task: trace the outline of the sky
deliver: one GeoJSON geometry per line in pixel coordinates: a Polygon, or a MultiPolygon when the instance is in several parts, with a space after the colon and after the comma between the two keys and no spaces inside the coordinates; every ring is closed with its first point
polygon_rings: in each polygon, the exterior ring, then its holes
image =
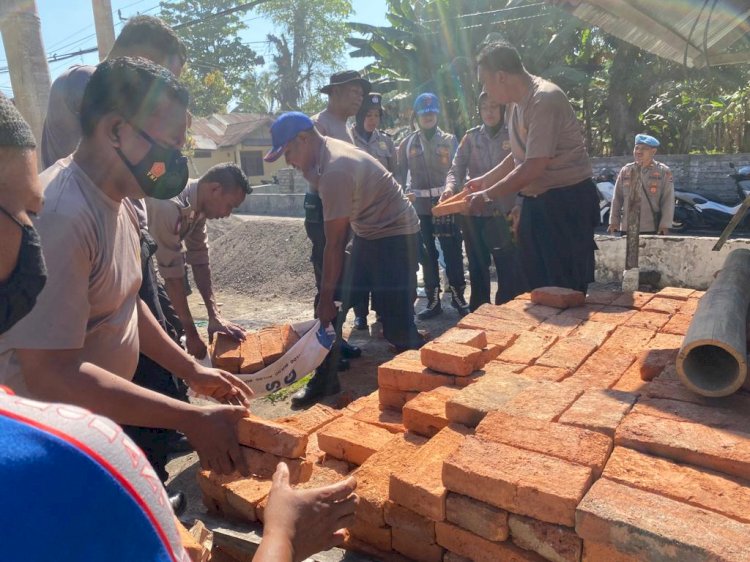
{"type": "MultiPolygon", "coordinates": [[[[96,41],[91,0],[36,0],[41,23],[42,35],[45,50],[49,59],[52,55],[74,52],[96,46],[96,41]]],[[[116,36],[123,25],[122,20],[139,13],[159,16],[159,0],[111,0],[116,36]]],[[[261,55],[266,55],[265,35],[273,30],[272,24],[251,10],[241,16],[250,28],[243,33],[243,40],[261,55]]],[[[354,11],[350,21],[363,22],[375,25],[388,25],[385,15],[386,7],[386,0],[352,0],[354,11]]],[[[98,60],[97,52],[60,61],[49,63],[51,81],[72,64],[96,64],[98,60]]],[[[7,95],[13,95],[8,72],[0,70],[0,91],[7,95]]],[[[347,55],[344,61],[345,67],[360,68],[373,61],[365,58],[350,59],[347,55]]],[[[0,38],[0,69],[7,68],[7,62],[4,47],[0,38]]],[[[244,0],[237,0],[238,6],[244,0]]]]}

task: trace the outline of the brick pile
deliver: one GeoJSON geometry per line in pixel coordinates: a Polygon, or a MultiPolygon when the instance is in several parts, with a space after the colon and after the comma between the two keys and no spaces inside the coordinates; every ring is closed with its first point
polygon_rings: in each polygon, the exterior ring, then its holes
{"type": "Polygon", "coordinates": [[[213,365],[234,374],[251,374],[259,371],[276,361],[298,341],[299,337],[290,325],[269,326],[257,332],[248,332],[244,341],[240,342],[225,334],[217,334],[216,340],[211,349],[211,357],[213,365]]]}
{"type": "MultiPolygon", "coordinates": [[[[378,368],[378,391],[337,412],[319,405],[298,416],[273,422],[250,418],[243,422],[243,444],[256,455],[299,462],[299,486],[323,485],[352,473],[357,478],[360,501],[346,545],[378,559],[447,562],[483,561],[628,562],[647,560],[750,560],[750,395],[745,390],[725,399],[710,399],[692,394],[677,380],[673,359],[702,293],[669,287],[657,293],[592,293],[584,297],[557,289],[526,294],[503,306],[484,305],[422,350],[402,353],[378,368]]],[[[252,520],[260,518],[270,483],[260,474],[243,482],[201,473],[202,487],[209,506],[226,514],[252,520]]]]}

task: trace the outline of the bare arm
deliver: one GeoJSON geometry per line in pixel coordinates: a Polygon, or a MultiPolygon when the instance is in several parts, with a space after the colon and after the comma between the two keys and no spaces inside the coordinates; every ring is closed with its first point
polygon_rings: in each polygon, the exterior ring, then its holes
{"type": "Polygon", "coordinates": [[[323,268],[319,303],[318,308],[318,317],[323,325],[326,325],[335,318],[336,312],[334,301],[334,294],[343,268],[345,248],[348,240],[349,226],[348,216],[330,221],[325,221],[324,226],[326,241],[323,259],[323,268]]]}
{"type": "Polygon", "coordinates": [[[223,319],[217,305],[212,286],[211,273],[210,265],[206,263],[192,266],[193,276],[197,287],[202,297],[207,309],[209,320],[208,330],[209,340],[213,340],[213,334],[218,332],[227,334],[238,340],[244,340],[245,336],[245,330],[240,326],[223,319]]]}

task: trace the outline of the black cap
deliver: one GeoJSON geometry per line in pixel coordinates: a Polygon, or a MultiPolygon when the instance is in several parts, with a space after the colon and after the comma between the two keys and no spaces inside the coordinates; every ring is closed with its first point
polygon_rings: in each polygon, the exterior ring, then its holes
{"type": "Polygon", "coordinates": [[[363,89],[364,96],[370,93],[371,87],[371,83],[367,80],[362,78],[359,72],[351,70],[348,70],[335,73],[330,77],[329,83],[321,88],[319,92],[329,95],[333,87],[353,82],[359,82],[363,89]]]}
{"type": "Polygon", "coordinates": [[[375,92],[371,92],[366,95],[363,101],[360,111],[366,112],[371,109],[376,108],[382,111],[382,94],[375,92]]]}

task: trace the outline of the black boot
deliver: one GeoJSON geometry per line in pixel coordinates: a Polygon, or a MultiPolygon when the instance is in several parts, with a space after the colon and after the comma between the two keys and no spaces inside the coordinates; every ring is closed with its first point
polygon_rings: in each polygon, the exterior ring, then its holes
{"type": "Polygon", "coordinates": [[[341,357],[348,359],[352,359],[360,357],[362,354],[361,348],[357,346],[350,344],[345,340],[342,340],[341,347],[341,357]]]}
{"type": "Polygon", "coordinates": [[[295,393],[291,399],[291,404],[292,408],[300,408],[316,402],[326,396],[336,394],[340,391],[340,385],[337,373],[332,373],[326,368],[323,369],[319,368],[313,376],[304,387],[295,393]]]}
{"type": "Polygon", "coordinates": [[[458,312],[461,317],[466,316],[469,312],[469,306],[464,297],[465,286],[453,287],[451,286],[449,289],[451,293],[451,304],[458,312]]]}
{"type": "Polygon", "coordinates": [[[424,320],[432,318],[442,313],[442,309],[440,299],[440,291],[439,287],[431,290],[427,290],[426,292],[428,300],[426,308],[424,310],[417,314],[417,319],[424,320]]]}

